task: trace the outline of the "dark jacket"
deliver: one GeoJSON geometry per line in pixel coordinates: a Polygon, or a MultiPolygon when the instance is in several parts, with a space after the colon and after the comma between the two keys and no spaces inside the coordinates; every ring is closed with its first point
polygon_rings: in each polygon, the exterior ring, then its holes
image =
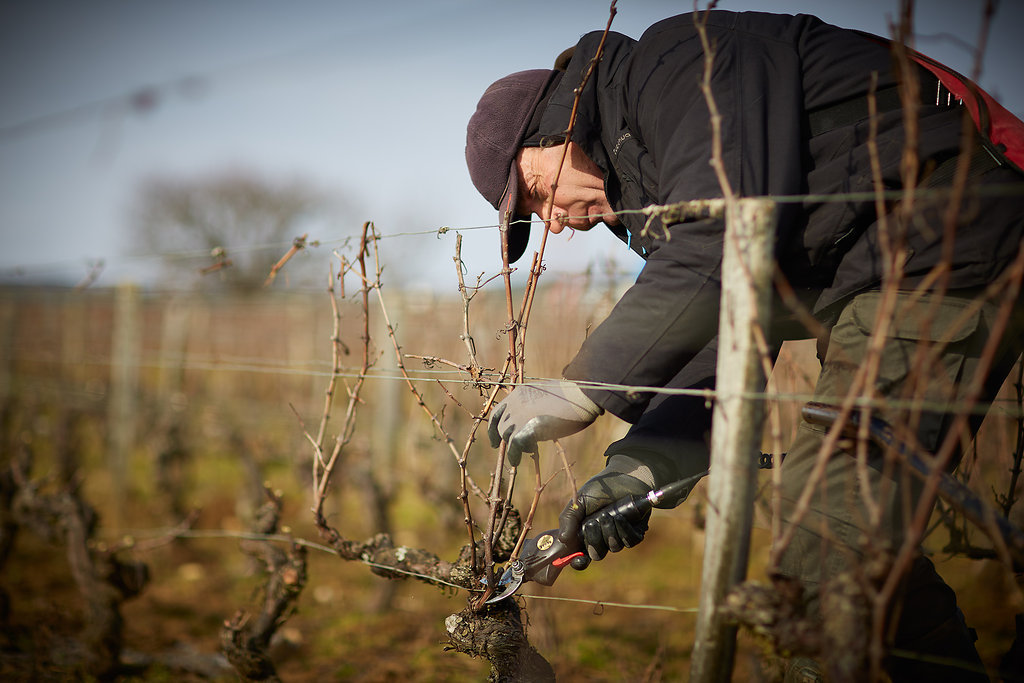
{"type": "MultiPolygon", "coordinates": [[[[813,17],[712,11],[706,26],[715,51],[711,88],[722,118],[722,158],[731,186],[739,196],[864,194],[863,198],[840,201],[801,200],[780,203],[776,243],[778,270],[821,319],[850,295],[878,285],[882,276],[869,149],[868,118],[810,135],[810,115],[852,97],[865,98],[877,73],[876,89],[883,90],[897,84],[889,48],[855,32],[828,25],[813,17]]],[[[649,205],[723,196],[710,164],[712,139],[708,106],[700,88],[705,59],[692,14],[685,14],[656,23],[638,40],[610,32],[601,58],[583,92],[572,138],[604,172],[609,202],[618,211],[639,209],[649,205]]],[[[655,222],[644,236],[645,215],[626,213],[616,233],[647,260],[642,272],[605,321],[588,338],[564,372],[567,378],[633,386],[666,386],[676,377],[696,377],[707,385],[708,353],[702,354],[702,369],[687,373],[684,368],[717,334],[724,224],[718,220],[697,220],[665,226],[655,222]]],[[[991,282],[1015,255],[1024,232],[1024,202],[1019,194],[964,203],[970,213],[957,230],[949,287],[971,287],[991,282]]],[[[927,184],[930,169],[958,153],[962,128],[962,107],[921,105],[915,151],[920,164],[919,181],[927,184]]],[[[906,229],[910,255],[904,265],[907,285],[915,284],[942,259],[942,203],[919,201],[916,219],[906,229]]],[[[541,133],[556,140],[565,132],[575,92],[601,40],[601,31],[583,36],[541,118],[541,133]]],[[[902,189],[900,166],[904,145],[903,115],[897,106],[878,118],[876,140],[885,188],[902,189]]],[[[585,389],[598,404],[625,420],[635,421],[650,401],[652,393],[585,389]]],[[[972,179],[987,185],[1021,181],[1017,172],[1004,166],[972,179]]],[[[922,90],[934,89],[935,77],[918,68],[922,90]]]]}

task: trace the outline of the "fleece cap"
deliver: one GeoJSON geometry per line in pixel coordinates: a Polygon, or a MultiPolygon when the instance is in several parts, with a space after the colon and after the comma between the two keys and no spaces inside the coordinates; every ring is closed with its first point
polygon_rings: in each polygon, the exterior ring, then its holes
{"type": "Polygon", "coordinates": [[[466,159],[471,178],[477,189],[499,213],[499,224],[508,230],[508,258],[510,263],[519,259],[525,250],[529,239],[531,216],[517,213],[517,205],[519,191],[516,158],[519,150],[537,122],[538,107],[560,71],[541,69],[517,72],[496,81],[485,91],[467,127],[466,159]]]}

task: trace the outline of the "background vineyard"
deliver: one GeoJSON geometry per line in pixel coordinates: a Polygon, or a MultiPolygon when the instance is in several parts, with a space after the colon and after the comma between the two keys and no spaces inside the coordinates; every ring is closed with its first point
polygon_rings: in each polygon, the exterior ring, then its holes
{"type": "MultiPolygon", "coordinates": [[[[34,478],[44,478],[71,462],[86,498],[101,513],[98,538],[111,543],[137,538],[136,556],[150,566],[153,581],[125,609],[127,655],[216,654],[223,620],[258,600],[262,572],[231,535],[245,531],[267,485],[284,493],[285,522],[296,537],[318,541],[309,512],[310,445],[303,432],[319,421],[330,371],[331,308],[325,291],[269,289],[248,295],[150,291],[129,287],[93,290],[11,288],[0,292],[0,395],[4,402],[3,443],[6,463],[16,444],[28,444],[35,456],[34,478]],[[151,548],[146,545],[195,510],[199,510],[192,537],[151,548]]],[[[581,602],[526,599],[530,638],[564,680],[681,680],[687,673],[700,580],[704,486],[683,507],[657,514],[646,543],[580,574],[564,576],[553,588],[527,591],[581,602]]],[[[308,587],[277,639],[274,655],[284,680],[442,680],[486,677],[487,664],[444,651],[444,617],[464,606],[465,593],[412,582],[392,583],[372,575],[366,566],[312,551],[308,587]]],[[[465,540],[456,463],[398,375],[388,332],[371,304],[371,350],[379,357],[363,396],[357,435],[338,475],[328,509],[329,520],[351,538],[368,537],[386,525],[397,541],[453,559],[465,540]]],[[[79,598],[60,550],[22,530],[0,574],[0,584],[9,597],[0,649],[0,674],[61,675],[60,659],[51,656],[53,646],[76,632],[82,618],[79,598]]],[[[606,277],[556,278],[542,289],[530,320],[527,376],[556,377],[591,327],[607,313],[623,285],[606,277]]],[[[981,633],[980,649],[991,666],[1010,644],[1015,612],[1024,610],[1013,578],[999,563],[951,558],[939,551],[935,559],[960,596],[969,620],[981,633]]],[[[427,292],[391,292],[383,289],[402,353],[465,362],[461,297],[427,292]]],[[[476,411],[481,394],[452,366],[405,359],[428,403],[453,435],[466,433],[471,419],[445,393],[476,411]]],[[[791,399],[774,403],[788,433],[816,368],[811,343],[787,343],[770,388],[791,399]]],[[[470,323],[482,364],[499,368],[507,352],[504,293],[492,286],[473,300],[470,323]]],[[[990,497],[990,485],[1004,480],[1015,445],[1016,421],[1006,417],[986,423],[981,462],[969,468],[975,488],[990,497]]],[[[579,482],[600,468],[604,446],[622,433],[626,425],[607,415],[594,428],[564,442],[579,482]]],[[[539,525],[552,525],[571,490],[552,449],[541,452],[545,479],[551,478],[537,517],[539,525]]],[[[752,577],[759,578],[768,541],[769,472],[762,472],[752,577]]],[[[361,332],[357,298],[350,296],[342,303],[343,338],[357,367],[361,332]]],[[[494,461],[482,430],[470,458],[470,473],[485,485],[494,461]]],[[[737,681],[757,671],[758,644],[742,634],[737,681]]],[[[533,493],[525,482],[516,493],[516,504],[526,507],[533,493]]],[[[1007,385],[1005,415],[1013,413],[1013,386],[1007,385]]],[[[947,539],[941,530],[928,541],[938,551],[947,539]]]]}

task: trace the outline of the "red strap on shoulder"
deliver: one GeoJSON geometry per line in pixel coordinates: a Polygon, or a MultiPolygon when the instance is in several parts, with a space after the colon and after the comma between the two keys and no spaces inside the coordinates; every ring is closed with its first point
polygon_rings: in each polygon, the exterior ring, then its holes
{"type": "Polygon", "coordinates": [[[1004,107],[987,92],[968,79],[932,59],[910,50],[909,55],[920,65],[929,70],[954,95],[963,101],[980,132],[992,142],[1005,148],[1003,154],[1019,167],[1024,167],[1024,122],[1004,107]]]}
{"type": "MultiPolygon", "coordinates": [[[[963,102],[967,108],[979,132],[990,141],[1001,148],[1002,154],[1020,169],[1024,167],[1024,122],[1004,107],[988,93],[972,81],[954,70],[931,58],[907,47],[907,54],[918,64],[932,73],[946,89],[963,102]]],[[[866,37],[885,46],[893,42],[871,34],[862,33],[866,37]]]]}

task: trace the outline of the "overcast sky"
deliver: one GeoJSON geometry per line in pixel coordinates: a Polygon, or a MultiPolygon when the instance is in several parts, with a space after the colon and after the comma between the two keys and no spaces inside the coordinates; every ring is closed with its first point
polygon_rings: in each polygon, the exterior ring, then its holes
{"type": "MultiPolygon", "coordinates": [[[[262,0],[88,1],[0,1],[0,280],[78,282],[93,259],[107,263],[98,285],[111,285],[152,272],[153,261],[130,255],[131,207],[141,179],[156,176],[184,178],[243,168],[271,179],[302,179],[329,192],[350,208],[310,237],[329,242],[357,233],[362,221],[371,219],[384,234],[494,225],[495,213],[473,188],[464,165],[465,125],[482,91],[494,80],[519,69],[549,67],[556,55],[586,32],[605,27],[609,3],[604,0],[443,0],[279,2],[262,0]],[[139,92],[147,94],[146,107],[131,106],[139,92]]],[[[977,0],[917,0],[918,49],[970,74],[974,57],[967,46],[977,40],[983,3],[977,0]]],[[[1019,116],[1024,114],[1024,85],[1021,78],[1024,1],[1002,0],[992,28],[980,83],[1019,116]]],[[[897,0],[836,0],[764,2],[721,0],[721,9],[812,13],[832,23],[886,35],[899,7],[897,0]]],[[[454,234],[395,238],[413,280],[431,283],[449,279],[454,234]]],[[[600,229],[567,242],[565,234],[549,241],[547,257],[551,268],[571,270],[615,254],[627,268],[638,264],[600,229]]],[[[636,37],[652,22],[693,7],[687,2],[619,0],[612,29],[636,37]]],[[[498,259],[496,230],[466,230],[464,252],[471,271],[494,270],[498,259]]]]}

